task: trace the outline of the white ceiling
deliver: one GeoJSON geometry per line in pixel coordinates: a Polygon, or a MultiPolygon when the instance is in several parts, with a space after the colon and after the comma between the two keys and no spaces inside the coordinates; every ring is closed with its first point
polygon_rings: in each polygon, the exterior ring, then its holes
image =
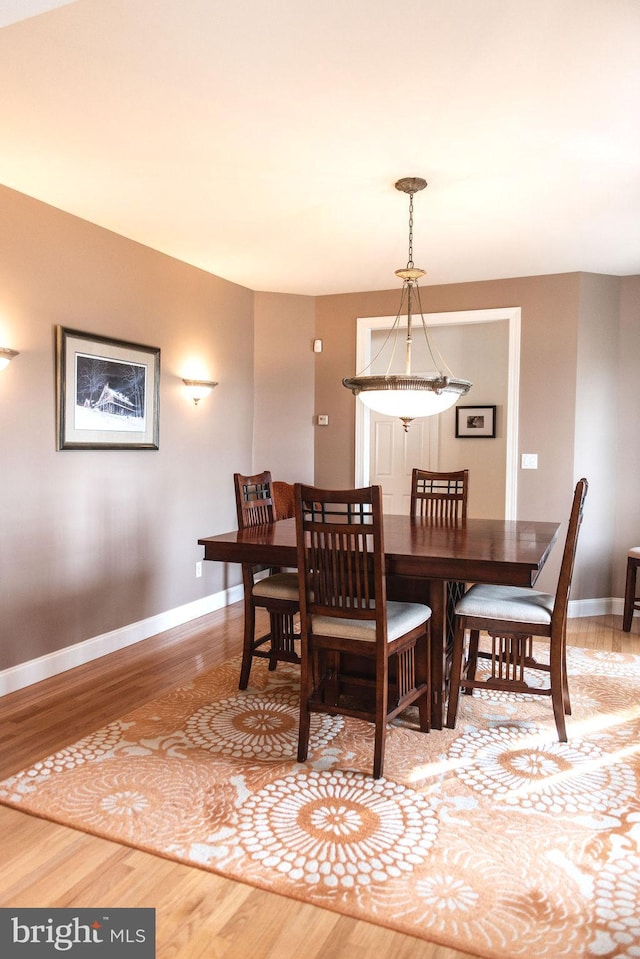
{"type": "Polygon", "coordinates": [[[414,260],[429,273],[422,285],[580,270],[624,275],[640,273],[640,0],[213,0],[77,0],[65,3],[16,0],[0,4],[0,144],[1,183],[254,290],[315,294],[395,288],[394,270],[406,264],[408,199],[393,188],[398,177],[423,176],[430,186],[415,198],[414,260]]]}

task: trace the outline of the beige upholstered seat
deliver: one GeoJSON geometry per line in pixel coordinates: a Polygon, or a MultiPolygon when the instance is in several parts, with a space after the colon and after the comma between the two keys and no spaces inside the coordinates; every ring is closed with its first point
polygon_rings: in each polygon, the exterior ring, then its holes
{"type": "Polygon", "coordinates": [[[270,599],[294,602],[298,603],[298,591],[297,574],[290,572],[283,572],[279,573],[274,573],[261,580],[254,581],[253,592],[254,598],[270,599]]]}
{"type": "Polygon", "coordinates": [[[478,584],[471,587],[455,608],[456,623],[451,670],[449,699],[446,724],[451,728],[455,726],[460,688],[470,693],[476,688],[481,688],[551,696],[559,741],[567,742],[565,715],[571,713],[566,666],[566,624],[570,589],[578,537],[588,485],[584,477],[576,485],[565,544],[556,596],[524,588],[478,584]],[[533,655],[533,639],[547,639],[549,646],[549,662],[538,662],[533,655]],[[549,685],[542,687],[530,684],[527,670],[539,670],[549,674],[549,685]],[[478,659],[490,663],[490,672],[487,678],[475,676],[478,659]],[[479,650],[480,631],[486,631],[491,639],[491,651],[479,650]],[[467,665],[463,675],[464,640],[468,630],[470,637],[467,665]]]}
{"type": "Polygon", "coordinates": [[[490,619],[499,618],[520,623],[550,624],[555,601],[554,595],[539,592],[523,587],[511,587],[477,584],[457,604],[456,615],[478,616],[490,619]]]}
{"type": "MultiPolygon", "coordinates": [[[[339,619],[323,616],[313,616],[313,631],[319,635],[328,636],[342,636],[349,639],[373,643],[376,641],[376,620],[363,621],[348,619],[339,619]]],[[[387,641],[392,642],[425,621],[425,615],[429,616],[430,612],[429,608],[421,604],[387,601],[387,641]]]]}
{"type": "MultiPolygon", "coordinates": [[[[245,613],[243,650],[239,689],[247,688],[253,657],[269,659],[269,669],[274,670],[279,661],[299,663],[300,659],[296,647],[299,640],[295,618],[299,611],[298,577],[296,572],[275,571],[263,566],[242,565],[245,613]],[[269,612],[270,628],[268,633],[256,637],[255,616],[256,607],[263,607],[269,612]]],[[[234,474],[234,484],[238,525],[239,529],[276,522],[270,471],[265,471],[259,474],[250,475],[234,474]]]]}
{"type": "Polygon", "coordinates": [[[430,727],[429,606],[413,603],[387,602],[384,572],[384,544],[381,487],[377,486],[357,490],[331,491],[296,484],[296,527],[301,616],[301,687],[298,762],[307,760],[311,714],[347,715],[375,724],[373,774],[377,779],[383,772],[387,722],[411,704],[417,704],[420,730],[426,733],[430,727]]]}
{"type": "Polygon", "coordinates": [[[640,611],[640,596],[637,592],[637,587],[636,583],[638,567],[640,566],[640,547],[634,547],[629,550],[627,560],[627,568],[624,607],[623,618],[623,631],[630,633],[634,611],[640,611]]]}

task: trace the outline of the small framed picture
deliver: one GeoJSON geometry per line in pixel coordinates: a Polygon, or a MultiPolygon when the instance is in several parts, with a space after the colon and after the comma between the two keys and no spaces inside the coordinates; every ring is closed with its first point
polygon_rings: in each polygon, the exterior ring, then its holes
{"type": "Polygon", "coordinates": [[[57,330],[56,353],[56,370],[58,413],[58,450],[137,449],[159,449],[159,405],[160,349],[69,329],[59,326],[57,330]]]}
{"type": "Polygon", "coordinates": [[[496,405],[472,407],[468,406],[456,406],[456,425],[455,434],[456,438],[496,438],[496,405]]]}

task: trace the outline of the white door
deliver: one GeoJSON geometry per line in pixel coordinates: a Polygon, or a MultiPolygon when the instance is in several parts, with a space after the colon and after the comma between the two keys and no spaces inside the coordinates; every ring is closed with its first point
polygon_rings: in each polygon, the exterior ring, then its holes
{"type": "Polygon", "coordinates": [[[401,420],[370,411],[370,484],[383,486],[383,512],[391,514],[403,515],[409,514],[412,470],[415,466],[424,469],[437,469],[438,429],[439,417],[435,416],[414,420],[405,433],[401,420]]]}

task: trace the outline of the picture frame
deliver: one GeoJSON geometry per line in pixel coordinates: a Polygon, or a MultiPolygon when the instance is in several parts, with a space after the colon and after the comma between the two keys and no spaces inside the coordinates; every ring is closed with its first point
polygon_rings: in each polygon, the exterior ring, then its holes
{"type": "Polygon", "coordinates": [[[496,438],[496,405],[488,406],[456,406],[455,438],[496,438]]]}
{"type": "Polygon", "coordinates": [[[56,372],[58,428],[57,450],[92,450],[159,449],[159,407],[160,349],[135,343],[58,326],[56,333],[56,372]]]}

